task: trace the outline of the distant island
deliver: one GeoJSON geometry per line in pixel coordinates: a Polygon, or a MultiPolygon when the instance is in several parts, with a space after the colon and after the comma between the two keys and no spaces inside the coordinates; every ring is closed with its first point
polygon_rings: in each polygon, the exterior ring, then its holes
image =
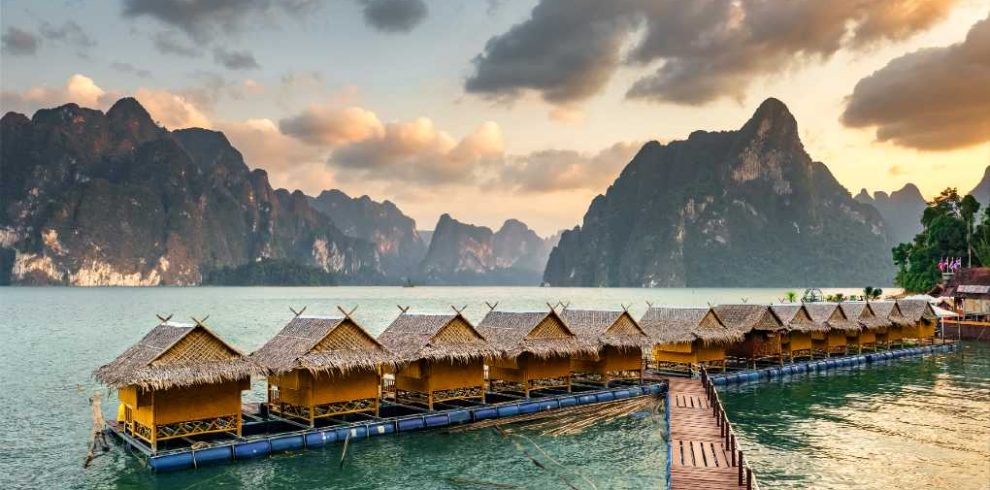
{"type": "MultiPolygon", "coordinates": [[[[442,215],[431,232],[424,232],[394,204],[330,189],[316,196],[271,187],[265,170],[252,169],[221,132],[194,128],[170,131],[158,126],[134,98],[118,100],[106,113],[72,104],[37,111],[31,118],[11,111],[0,120],[0,168],[4,177],[0,183],[0,284],[97,286],[102,285],[255,285],[432,284],[673,287],[891,284],[895,272],[890,249],[921,231],[919,213],[926,205],[914,185],[890,194],[850,196],[823,164],[808,157],[799,138],[796,121],[782,102],[768,98],[739,131],[695,132],[685,141],[645,144],[606,192],[592,200],[581,226],[550,237],[540,237],[522,221],[510,218],[497,230],[461,222],[449,214],[442,215]]],[[[987,175],[974,191],[986,194],[990,184],[987,175]]]]}

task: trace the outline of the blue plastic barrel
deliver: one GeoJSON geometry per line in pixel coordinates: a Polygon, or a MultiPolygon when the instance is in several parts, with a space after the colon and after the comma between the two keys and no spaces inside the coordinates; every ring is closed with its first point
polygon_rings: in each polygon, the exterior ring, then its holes
{"type": "Polygon", "coordinates": [[[603,392],[597,394],[596,397],[597,402],[603,402],[612,401],[616,398],[612,392],[603,392]]]}
{"type": "Polygon", "coordinates": [[[514,404],[505,405],[497,407],[498,414],[498,418],[515,416],[519,414],[519,408],[518,404],[514,403],[514,404]]]}
{"type": "Polygon", "coordinates": [[[470,422],[471,418],[470,412],[466,410],[454,410],[448,413],[448,417],[451,424],[457,424],[461,423],[470,422]]]}
{"type": "Polygon", "coordinates": [[[164,472],[188,469],[193,468],[193,457],[191,452],[185,452],[181,453],[171,454],[153,457],[149,459],[149,466],[155,471],[160,472],[164,472]]]}
{"type": "Polygon", "coordinates": [[[450,423],[448,416],[445,412],[444,414],[440,414],[430,415],[425,416],[425,425],[428,427],[437,427],[449,425],[450,423]]]}
{"type": "Polygon", "coordinates": [[[558,404],[560,408],[565,408],[574,406],[578,404],[578,400],[576,396],[566,396],[558,399],[558,404]]]}
{"type": "Polygon", "coordinates": [[[336,433],[332,430],[327,431],[306,433],[306,445],[311,448],[320,447],[325,445],[332,444],[336,441],[336,433]]]}
{"type": "Polygon", "coordinates": [[[232,457],[232,450],[231,446],[217,446],[193,451],[192,455],[196,467],[208,466],[209,464],[224,463],[230,461],[232,457]]]}
{"type": "MultiPolygon", "coordinates": [[[[426,426],[422,416],[411,416],[413,417],[404,418],[397,420],[397,430],[400,432],[414,431],[422,429],[426,426]]],[[[477,418],[477,412],[475,414],[477,418]]]]}
{"type": "Polygon", "coordinates": [[[531,414],[540,411],[541,407],[540,402],[532,401],[531,402],[521,403],[519,406],[519,414],[531,414]]]}
{"type": "Polygon", "coordinates": [[[482,407],[472,411],[473,420],[477,421],[495,418],[498,416],[496,408],[492,407],[482,407]]]}
{"type": "Polygon", "coordinates": [[[234,459],[239,460],[246,459],[269,456],[271,453],[271,448],[268,440],[261,440],[263,441],[258,441],[239,443],[234,445],[234,459]]]}
{"type": "Polygon", "coordinates": [[[302,435],[292,435],[290,436],[283,436],[270,439],[270,446],[272,454],[276,453],[303,449],[304,439],[302,435]]]}
{"type": "Polygon", "coordinates": [[[595,395],[581,395],[579,396],[578,397],[578,404],[584,404],[595,403],[597,399],[595,395]]]}

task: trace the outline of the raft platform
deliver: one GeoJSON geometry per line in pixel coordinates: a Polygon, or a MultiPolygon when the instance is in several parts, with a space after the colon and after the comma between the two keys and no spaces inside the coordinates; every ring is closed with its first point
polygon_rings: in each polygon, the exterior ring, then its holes
{"type": "Polygon", "coordinates": [[[663,395],[667,390],[667,382],[650,381],[604,389],[588,385],[573,385],[573,392],[549,390],[541,393],[534,392],[529,399],[501,393],[485,394],[490,403],[462,400],[438,403],[444,409],[431,411],[424,408],[384,401],[378,417],[366,414],[354,414],[326,421],[324,426],[313,428],[269,414],[265,417],[260,410],[245,410],[242,437],[225,434],[180,439],[160,444],[156,453],[145,443],[125,433],[116,421],[107,421],[106,431],[139,457],[146,460],[148,467],[155,471],[162,472],[192,469],[207,465],[237,462],[293,451],[313,449],[391,434],[420,431],[474,422],[563,409],[581,405],[589,405],[639,397],[663,395]]]}
{"type": "Polygon", "coordinates": [[[712,384],[719,385],[737,384],[770,380],[792,375],[813,372],[821,374],[827,374],[831,371],[846,367],[885,362],[891,360],[912,357],[918,357],[930,354],[956,351],[959,344],[953,341],[940,344],[901,348],[864,354],[859,354],[800,362],[781,366],[775,366],[729,373],[710,373],[712,384]]]}

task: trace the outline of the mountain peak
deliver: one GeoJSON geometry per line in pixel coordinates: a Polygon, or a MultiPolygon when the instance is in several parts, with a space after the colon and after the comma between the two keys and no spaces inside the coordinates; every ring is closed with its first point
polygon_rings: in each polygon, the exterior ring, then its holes
{"type": "Polygon", "coordinates": [[[121,117],[132,118],[143,118],[151,120],[151,116],[141,104],[137,100],[132,97],[124,97],[115,102],[107,112],[109,118],[121,117]]]}
{"type": "Polygon", "coordinates": [[[925,201],[918,187],[914,183],[909,183],[904,185],[901,189],[894,191],[890,194],[891,199],[896,199],[918,201],[925,201]]]}
{"type": "Polygon", "coordinates": [[[796,120],[784,103],[778,99],[771,97],[762,102],[753,115],[743,128],[752,127],[756,130],[758,136],[764,136],[771,132],[776,134],[797,136],[797,124],[796,120]]]}

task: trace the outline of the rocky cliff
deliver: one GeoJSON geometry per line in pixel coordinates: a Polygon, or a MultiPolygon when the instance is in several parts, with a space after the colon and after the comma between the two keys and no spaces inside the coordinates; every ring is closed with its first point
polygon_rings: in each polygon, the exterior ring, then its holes
{"type": "Polygon", "coordinates": [[[977,185],[968,194],[974,196],[981,205],[981,208],[987,208],[990,204],[990,165],[985,170],[983,177],[977,185]]]}
{"type": "Polygon", "coordinates": [[[879,213],[885,222],[892,244],[911,242],[915,236],[922,231],[921,218],[923,210],[927,207],[927,203],[917,187],[913,184],[907,184],[902,188],[889,194],[879,191],[870,196],[864,188],[855,198],[859,202],[873,206],[879,213]]]}
{"type": "Polygon", "coordinates": [[[513,219],[507,220],[498,231],[493,232],[490,228],[472,225],[457,221],[447,214],[440,217],[433,234],[428,251],[420,266],[420,281],[432,284],[503,284],[538,285],[552,244],[541,238],[523,223],[513,219]]]}
{"type": "Polygon", "coordinates": [[[310,204],[316,209],[330,218],[345,235],[373,242],[381,259],[383,272],[391,279],[400,279],[413,275],[426,253],[427,247],[416,228],[415,221],[401,212],[395,204],[387,200],[381,203],[374,201],[368,196],[353,198],[338,190],[327,190],[314,198],[310,198],[310,204]]]}
{"type": "Polygon", "coordinates": [[[263,259],[282,259],[335,274],[343,280],[373,280],[383,273],[373,244],[344,235],[330,220],[313,209],[303,193],[271,188],[264,170],[250,170],[222,133],[195,128],[171,132],[157,126],[136,99],[124,98],[105,113],[71,104],[36,112],[32,118],[9,112],[0,121],[0,240],[3,280],[23,284],[115,285],[199,284],[204,271],[241,265],[263,259]]]}
{"type": "Polygon", "coordinates": [[[688,139],[663,145],[652,141],[643,147],[604,194],[594,198],[580,226],[565,232],[551,253],[543,280],[553,286],[647,286],[651,287],[756,286],[855,286],[892,283],[893,274],[886,228],[877,210],[854,200],[822,163],[812,161],[799,139],[797,123],[784,104],[774,98],[764,102],[739,131],[693,132],[688,139]]]}

